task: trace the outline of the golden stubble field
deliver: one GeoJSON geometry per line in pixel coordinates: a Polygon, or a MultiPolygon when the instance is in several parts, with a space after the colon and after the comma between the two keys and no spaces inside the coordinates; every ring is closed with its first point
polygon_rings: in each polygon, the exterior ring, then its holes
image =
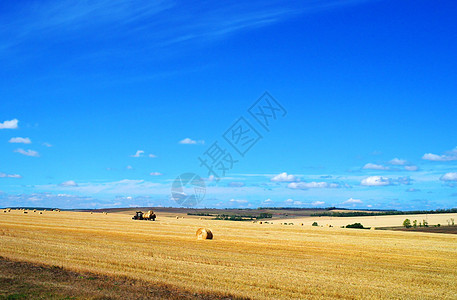
{"type": "Polygon", "coordinates": [[[289,226],[223,221],[158,216],[158,221],[133,221],[130,215],[77,212],[51,212],[22,214],[19,210],[0,214],[0,255],[10,259],[60,266],[75,271],[86,271],[115,276],[121,275],[144,280],[153,283],[164,283],[195,292],[208,292],[227,293],[237,296],[261,299],[304,299],[331,298],[354,299],[410,298],[435,299],[457,299],[457,235],[452,235],[410,232],[402,232],[299,226],[289,226]],[[194,234],[198,227],[212,228],[215,240],[197,241],[194,234]]]}

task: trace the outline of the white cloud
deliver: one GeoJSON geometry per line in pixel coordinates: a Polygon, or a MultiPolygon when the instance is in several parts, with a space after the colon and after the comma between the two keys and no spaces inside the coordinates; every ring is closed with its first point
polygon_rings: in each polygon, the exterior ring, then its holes
{"type": "Polygon", "coordinates": [[[203,140],[193,140],[189,138],[186,138],[184,139],[180,141],[179,140],[179,144],[203,144],[206,142],[203,140]]]}
{"type": "Polygon", "coordinates": [[[132,157],[141,157],[143,156],[145,152],[142,150],[137,150],[135,154],[133,155],[130,156],[132,157]]]}
{"type": "Polygon", "coordinates": [[[288,184],[287,187],[291,189],[303,189],[322,188],[338,188],[342,187],[340,185],[336,183],[318,182],[292,182],[288,184]]]}
{"type": "Polygon", "coordinates": [[[407,161],[402,159],[396,158],[393,159],[388,162],[392,165],[404,165],[408,162],[407,161]]]}
{"type": "Polygon", "coordinates": [[[59,186],[68,187],[77,187],[78,185],[75,181],[71,180],[69,180],[64,182],[63,182],[59,184],[59,186]]]}
{"type": "Polygon", "coordinates": [[[232,199],[230,200],[228,200],[230,201],[228,202],[241,204],[248,203],[248,201],[243,199],[232,199]]]}
{"type": "Polygon", "coordinates": [[[204,178],[205,181],[207,181],[211,182],[216,180],[216,177],[214,175],[210,175],[208,178],[204,178]]]}
{"type": "Polygon", "coordinates": [[[292,203],[295,201],[292,199],[288,199],[284,201],[287,203],[292,203]]]}
{"type": "Polygon", "coordinates": [[[404,170],[411,171],[417,171],[419,168],[417,166],[413,165],[409,165],[404,167],[406,169],[404,170]]]}
{"type": "Polygon", "coordinates": [[[22,176],[18,174],[12,174],[0,173],[0,178],[22,178],[22,176]]]}
{"type": "Polygon", "coordinates": [[[293,204],[296,205],[301,205],[304,204],[300,201],[294,201],[293,204]]]}
{"type": "Polygon", "coordinates": [[[426,160],[435,161],[445,162],[446,161],[453,161],[457,160],[457,148],[454,149],[445,153],[447,154],[440,155],[429,153],[424,154],[422,158],[422,159],[426,160]]]}
{"type": "Polygon", "coordinates": [[[18,143],[31,144],[31,140],[28,138],[16,137],[9,139],[9,143],[18,143]]]}
{"type": "Polygon", "coordinates": [[[410,188],[405,191],[407,192],[419,192],[420,190],[421,189],[410,188]]]}
{"type": "Polygon", "coordinates": [[[447,173],[440,177],[440,180],[443,181],[457,181],[457,172],[449,172],[451,173],[447,173]]]}
{"type": "Polygon", "coordinates": [[[382,165],[370,163],[367,163],[363,168],[363,169],[380,170],[389,170],[389,167],[384,166],[382,165]]]}
{"type": "Polygon", "coordinates": [[[233,181],[229,183],[228,186],[231,187],[243,187],[246,185],[244,184],[246,183],[237,181],[233,181]]]}
{"type": "Polygon", "coordinates": [[[43,146],[47,147],[51,147],[53,146],[49,143],[46,142],[42,144],[43,146]]]}
{"type": "Polygon", "coordinates": [[[131,170],[134,168],[130,165],[129,164],[126,168],[126,169],[131,170]]]}
{"type": "Polygon", "coordinates": [[[0,129],[17,129],[18,127],[18,120],[16,119],[12,119],[14,120],[7,120],[2,123],[0,123],[0,129]]]}
{"type": "Polygon", "coordinates": [[[271,177],[271,181],[276,182],[293,182],[298,180],[297,177],[291,174],[288,174],[285,172],[282,173],[277,175],[272,178],[271,177]]]}
{"type": "Polygon", "coordinates": [[[380,176],[371,176],[366,178],[361,181],[361,185],[368,186],[387,186],[392,184],[390,178],[388,178],[380,176]]]}
{"type": "Polygon", "coordinates": [[[322,201],[315,201],[311,203],[313,204],[311,205],[316,206],[320,206],[326,203],[322,201]]]}
{"type": "Polygon", "coordinates": [[[150,175],[153,176],[159,176],[164,175],[162,173],[158,172],[151,172],[150,175]]]}
{"type": "MultiPolygon", "coordinates": [[[[145,155],[145,151],[141,150],[137,150],[135,154],[129,156],[137,158],[142,157],[146,156],[145,155]]],[[[148,154],[147,156],[150,158],[156,158],[157,156],[153,154],[148,154]]]]}
{"type": "Polygon", "coordinates": [[[39,157],[39,153],[37,151],[31,150],[25,150],[20,148],[13,151],[27,156],[35,157],[39,157]]]}
{"type": "Polygon", "coordinates": [[[343,204],[362,204],[363,202],[362,200],[358,199],[349,198],[349,199],[343,202],[343,204]]]}

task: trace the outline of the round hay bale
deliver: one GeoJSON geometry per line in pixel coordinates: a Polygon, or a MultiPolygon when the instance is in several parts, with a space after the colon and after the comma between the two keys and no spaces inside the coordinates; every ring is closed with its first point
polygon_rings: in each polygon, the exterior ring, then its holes
{"type": "Polygon", "coordinates": [[[376,228],[374,227],[370,227],[370,230],[376,230],[376,228]]]}
{"type": "Polygon", "coordinates": [[[40,214],[42,214],[41,210],[39,213],[40,214]]]}
{"type": "Polygon", "coordinates": [[[176,216],[176,219],[179,219],[179,216],[176,216]]]}
{"type": "Polygon", "coordinates": [[[210,229],[204,228],[199,228],[196,233],[197,239],[198,240],[213,239],[213,235],[210,229]]]}
{"type": "Polygon", "coordinates": [[[261,221],[258,223],[263,224],[263,222],[261,221]]]}

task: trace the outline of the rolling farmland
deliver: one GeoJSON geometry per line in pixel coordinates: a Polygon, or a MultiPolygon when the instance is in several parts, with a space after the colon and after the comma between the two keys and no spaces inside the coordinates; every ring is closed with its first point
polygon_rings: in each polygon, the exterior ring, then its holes
{"type": "MultiPolygon", "coordinates": [[[[158,215],[157,221],[131,221],[131,214],[122,213],[57,212],[53,211],[24,213],[13,210],[0,215],[0,256],[10,260],[44,265],[74,272],[97,274],[111,278],[127,278],[131,280],[139,280],[150,287],[165,286],[195,297],[240,297],[261,299],[336,298],[346,299],[377,298],[440,298],[455,299],[457,294],[457,235],[433,233],[349,229],[305,226],[293,225],[283,226],[274,220],[274,224],[266,224],[212,220],[186,216],[158,215]],[[215,236],[213,240],[196,241],[195,233],[198,227],[210,228],[215,236]]],[[[346,225],[361,217],[344,218],[346,225]]],[[[147,292],[134,295],[139,298],[148,298],[147,292]]],[[[1,272],[2,280],[12,275],[1,272]]],[[[2,290],[1,295],[8,295],[8,291],[2,290]]],[[[407,216],[394,216],[402,220],[407,216]]],[[[112,298],[125,296],[113,294],[112,298]]]]}

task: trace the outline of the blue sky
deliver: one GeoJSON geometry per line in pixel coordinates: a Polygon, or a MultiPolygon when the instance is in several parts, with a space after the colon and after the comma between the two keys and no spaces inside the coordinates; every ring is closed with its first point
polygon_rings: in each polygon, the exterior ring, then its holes
{"type": "Polygon", "coordinates": [[[169,195],[172,182],[180,173],[193,172],[205,179],[207,195],[198,207],[251,207],[268,206],[369,208],[378,209],[431,209],[456,207],[457,197],[457,58],[457,3],[453,1],[251,1],[244,3],[201,1],[197,3],[174,1],[3,1],[0,8],[0,206],[49,206],[67,208],[146,206],[178,206],[169,195]],[[223,136],[241,116],[262,136],[243,157],[229,145],[223,136]],[[215,141],[237,161],[218,182],[198,161],[215,141]],[[273,119],[267,131],[247,111],[267,90],[288,113],[273,119]]]}

